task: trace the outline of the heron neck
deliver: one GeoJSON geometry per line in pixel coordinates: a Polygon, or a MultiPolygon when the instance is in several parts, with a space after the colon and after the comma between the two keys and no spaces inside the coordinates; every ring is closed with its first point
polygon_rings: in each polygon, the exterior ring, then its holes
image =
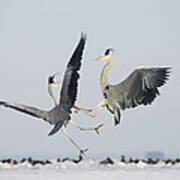
{"type": "Polygon", "coordinates": [[[50,83],[48,86],[48,90],[49,94],[53,100],[55,105],[57,106],[58,104],[58,102],[52,91],[52,85],[50,83]]]}
{"type": "Polygon", "coordinates": [[[101,86],[101,90],[103,91],[104,89],[108,84],[107,78],[107,74],[111,66],[113,61],[111,56],[110,58],[109,56],[107,64],[105,65],[102,71],[101,76],[100,82],[101,86]]]}

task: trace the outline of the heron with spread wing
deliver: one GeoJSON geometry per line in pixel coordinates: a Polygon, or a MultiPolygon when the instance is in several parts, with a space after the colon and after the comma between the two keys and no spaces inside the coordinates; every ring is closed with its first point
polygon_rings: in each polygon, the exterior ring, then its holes
{"type": "Polygon", "coordinates": [[[71,110],[75,103],[77,94],[78,86],[79,73],[77,72],[80,70],[82,57],[86,41],[86,35],[82,33],[81,36],[80,40],[72,56],[69,61],[64,77],[60,93],[60,98],[59,103],[57,103],[55,107],[48,111],[46,111],[33,107],[19,104],[15,103],[9,102],[0,101],[0,105],[17,110],[18,111],[28,114],[37,118],[40,118],[54,126],[54,128],[50,131],[49,135],[52,135],[56,133],[61,129],[62,131],[70,140],[82,154],[88,150],[89,149],[80,149],[80,148],[73,140],[69,135],[65,129],[66,125],[71,121],[71,110]]]}
{"type": "MultiPolygon", "coordinates": [[[[48,92],[53,101],[55,106],[57,106],[59,103],[58,99],[56,97],[53,92],[53,88],[58,88],[62,82],[61,81],[57,81],[55,80],[56,76],[60,73],[56,73],[54,74],[50,76],[49,75],[48,82],[48,92]]],[[[79,129],[83,131],[95,131],[98,135],[99,133],[99,129],[105,124],[101,124],[96,127],[92,127],[86,128],[81,126],[74,121],[72,120],[68,122],[75,126],[79,129]]],[[[89,112],[86,108],[81,108],[75,105],[73,105],[72,108],[74,109],[76,113],[80,111],[88,115],[89,115],[88,111],[89,112]]]]}
{"type": "Polygon", "coordinates": [[[100,82],[101,90],[103,94],[104,100],[98,104],[98,105],[91,109],[88,110],[92,112],[96,110],[97,111],[93,114],[89,114],[94,117],[99,111],[105,107],[114,115],[114,121],[115,125],[119,124],[120,122],[121,114],[121,110],[124,110],[128,108],[133,108],[139,105],[147,105],[152,103],[155,99],[158,94],[159,96],[159,92],[158,88],[164,85],[168,79],[170,71],[170,67],[143,67],[135,69],[125,80],[120,83],[116,85],[112,85],[108,83],[107,76],[107,74],[113,62],[112,54],[114,49],[110,48],[108,49],[107,49],[103,55],[98,58],[97,57],[97,61],[102,60],[107,60],[107,63],[104,67],[101,74],[100,82]]]}

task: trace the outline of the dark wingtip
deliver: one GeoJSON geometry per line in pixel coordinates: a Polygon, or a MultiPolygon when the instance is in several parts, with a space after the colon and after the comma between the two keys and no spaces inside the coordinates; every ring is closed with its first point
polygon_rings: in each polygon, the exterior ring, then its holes
{"type": "Polygon", "coordinates": [[[87,39],[87,34],[82,31],[81,34],[81,40],[82,38],[85,42],[87,39]]]}
{"type": "Polygon", "coordinates": [[[165,67],[162,69],[163,75],[163,79],[164,77],[162,85],[166,83],[170,76],[171,71],[172,73],[172,68],[170,67],[165,67]]]}
{"type": "Polygon", "coordinates": [[[172,71],[172,67],[167,67],[166,70],[167,75],[169,76],[169,75],[172,71]]]}

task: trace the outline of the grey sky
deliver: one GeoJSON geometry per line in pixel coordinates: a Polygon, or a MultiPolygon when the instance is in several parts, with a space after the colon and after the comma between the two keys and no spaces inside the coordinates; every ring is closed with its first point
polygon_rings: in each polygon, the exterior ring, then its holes
{"type": "MultiPolygon", "coordinates": [[[[93,0],[89,1],[62,1],[56,0],[52,1],[38,0],[27,1],[21,0],[0,0],[0,80],[1,84],[0,95],[0,99],[35,106],[44,109],[49,109],[54,105],[47,93],[47,77],[51,74],[59,71],[63,74],[65,68],[69,57],[70,57],[82,31],[87,33],[87,41],[81,73],[77,105],[85,107],[91,107],[102,101],[102,95],[100,90],[99,81],[100,73],[105,62],[95,62],[95,58],[102,54],[107,47],[115,48],[114,63],[109,74],[109,82],[113,84],[122,81],[136,66],[169,66],[173,67],[170,79],[166,85],[160,89],[161,96],[156,99],[152,106],[140,107],[123,112],[120,126],[114,127],[111,115],[105,110],[99,113],[97,117],[93,119],[81,113],[72,115],[72,119],[85,126],[91,126],[101,123],[105,124],[99,136],[92,132],[81,132],[70,125],[67,129],[74,139],[78,142],[81,147],[89,147],[89,152],[87,156],[91,154],[113,154],[118,155],[132,153],[139,153],[154,150],[161,150],[166,153],[171,154],[178,154],[180,150],[180,144],[177,139],[180,135],[179,107],[180,93],[180,44],[180,2],[177,0],[152,0],[146,1],[142,0],[112,1],[97,1],[93,0]]],[[[73,154],[76,155],[77,151],[64,135],[60,132],[52,137],[48,137],[47,135],[51,127],[42,121],[32,117],[10,110],[4,108],[0,108],[0,140],[1,144],[0,153],[0,158],[9,155],[17,155],[21,156],[26,155],[49,156],[73,154]]]]}

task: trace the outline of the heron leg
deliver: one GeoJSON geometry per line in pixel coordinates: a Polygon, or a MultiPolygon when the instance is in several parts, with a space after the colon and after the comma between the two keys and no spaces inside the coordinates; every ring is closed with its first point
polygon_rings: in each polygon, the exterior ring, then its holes
{"type": "Polygon", "coordinates": [[[95,113],[88,113],[89,116],[94,117],[102,110],[104,106],[100,106],[95,113]]]}
{"type": "Polygon", "coordinates": [[[107,103],[107,100],[105,99],[96,106],[90,109],[88,109],[89,111],[88,115],[92,116],[90,117],[95,117],[104,107],[107,103]],[[95,111],[96,109],[96,112],[94,114],[89,112],[95,111]]]}
{"type": "Polygon", "coordinates": [[[72,107],[75,109],[75,113],[78,113],[80,111],[90,116],[92,115],[88,113],[92,112],[91,111],[91,109],[81,108],[75,105],[72,107]]]}
{"type": "Polygon", "coordinates": [[[99,133],[99,129],[105,124],[101,124],[96,127],[85,128],[80,126],[80,125],[75,122],[75,121],[72,120],[70,121],[71,123],[72,124],[78,128],[79,129],[83,131],[95,131],[98,135],[99,133]]]}
{"type": "Polygon", "coordinates": [[[65,129],[64,125],[61,129],[62,131],[65,135],[74,145],[80,152],[80,154],[83,154],[88,151],[88,148],[84,149],[80,149],[80,148],[70,136],[65,129]]]}
{"type": "Polygon", "coordinates": [[[89,112],[88,109],[77,107],[79,106],[73,105],[73,109],[74,108],[76,113],[79,113],[77,112],[81,111],[85,113],[88,113],[89,112]]]}

